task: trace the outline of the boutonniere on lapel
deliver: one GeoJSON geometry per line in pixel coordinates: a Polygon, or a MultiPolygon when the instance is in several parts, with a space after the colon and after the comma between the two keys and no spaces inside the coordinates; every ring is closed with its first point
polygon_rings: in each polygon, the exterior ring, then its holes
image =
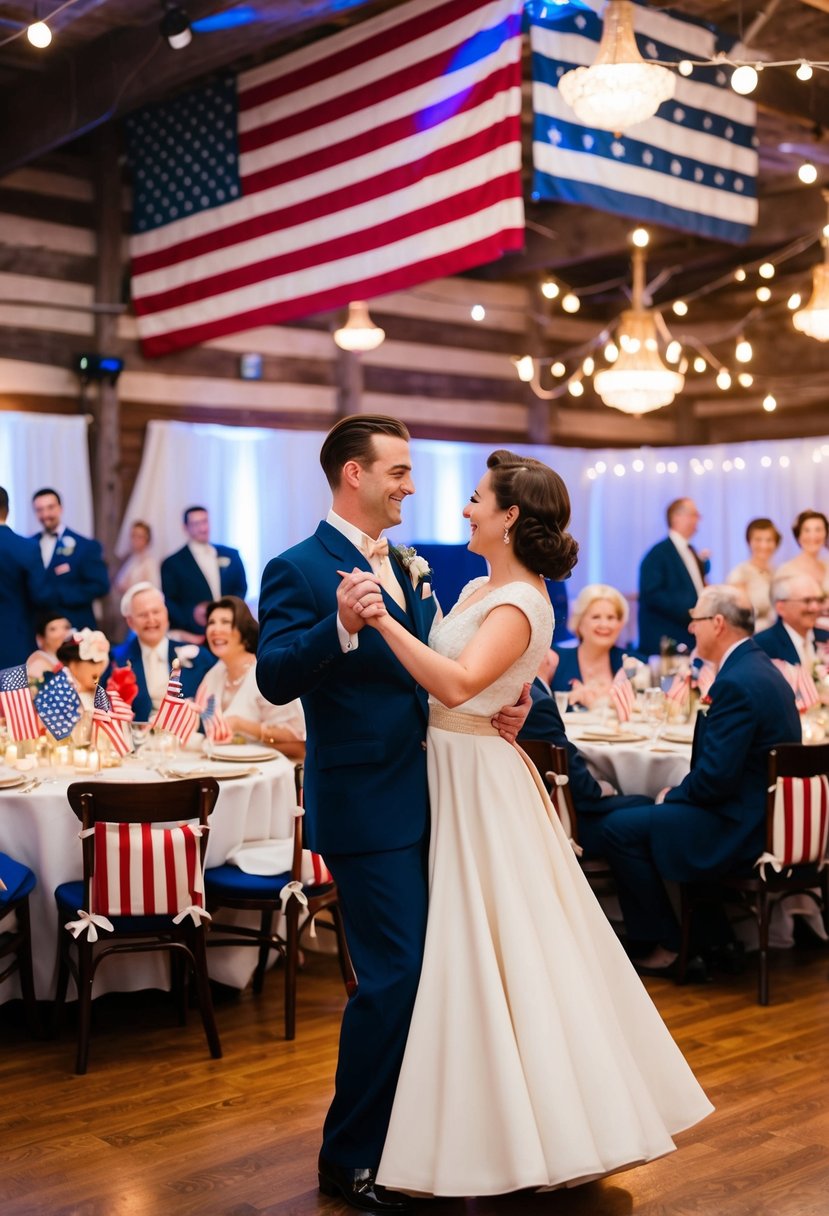
{"type": "Polygon", "coordinates": [[[61,538],[55,552],[56,556],[68,557],[73,553],[76,547],[76,542],[73,536],[66,535],[61,538]]]}
{"type": "Polygon", "coordinates": [[[707,714],[712,703],[712,699],[711,696],[707,694],[699,699],[698,712],[704,716],[707,714]]]}
{"type": "Polygon", "coordinates": [[[193,643],[175,647],[175,654],[180,664],[181,668],[192,668],[194,659],[198,657],[200,649],[197,645],[193,643]]]}
{"type": "Polygon", "coordinates": [[[427,598],[431,593],[430,583],[433,573],[426,559],[418,555],[414,547],[400,546],[391,546],[392,551],[403,568],[409,575],[414,591],[421,587],[421,598],[427,598]]]}
{"type": "Polygon", "coordinates": [[[229,567],[231,563],[231,557],[224,555],[218,556],[218,567],[222,569],[229,567]]]}

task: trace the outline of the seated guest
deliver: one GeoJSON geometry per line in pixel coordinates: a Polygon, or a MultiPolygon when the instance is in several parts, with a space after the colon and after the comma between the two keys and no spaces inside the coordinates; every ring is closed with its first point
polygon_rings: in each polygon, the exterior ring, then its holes
{"type": "Polygon", "coordinates": [[[40,680],[45,672],[57,670],[60,664],[57,654],[58,649],[73,631],[72,626],[68,619],[61,614],[57,614],[53,611],[42,612],[36,619],[35,628],[35,638],[38,648],[27,660],[27,667],[30,680],[40,680]]]}
{"type": "Polygon", "coordinates": [[[787,577],[778,572],[771,589],[771,597],[778,619],[771,627],[755,635],[755,642],[770,658],[784,661],[794,665],[803,664],[811,671],[816,657],[814,627],[820,613],[823,600],[822,589],[810,575],[797,574],[787,577]]]}
{"type": "Polygon", "coordinates": [[[597,781],[590,772],[583,756],[567,737],[562,719],[554,698],[549,691],[549,684],[554,675],[558,657],[554,650],[550,650],[543,660],[537,677],[530,690],[532,701],[530,712],[518,737],[519,744],[523,741],[542,740],[566,750],[568,759],[569,785],[578,819],[578,828],[584,859],[588,860],[601,856],[601,825],[605,816],[625,807],[651,805],[652,799],[637,795],[621,795],[606,781],[597,781]]]}
{"type": "Polygon", "coordinates": [[[227,727],[235,734],[271,745],[293,760],[305,758],[305,721],[301,703],[297,700],[283,706],[273,704],[263,697],[257,686],[255,673],[259,626],[244,601],[237,596],[228,596],[207,605],[206,643],[218,661],[205,675],[196,695],[197,704],[204,706],[212,694],[227,727]]]}
{"type": "Polygon", "coordinates": [[[99,542],[81,535],[65,527],[62,522],[63,507],[59,494],[53,488],[43,488],[34,493],[32,501],[35,513],[43,530],[31,538],[38,542],[46,575],[47,589],[43,602],[63,611],[76,629],[96,627],[92,602],[109,592],[109,577],[99,542]]]}
{"type": "Polygon", "coordinates": [[[193,697],[207,670],[216,662],[209,652],[194,645],[179,645],[169,638],[169,618],[163,594],[149,583],[139,583],[128,590],[121,600],[121,612],[134,635],[114,652],[119,665],[130,663],[136,678],[139,692],[131,706],[137,722],[149,721],[159,705],[168,684],[173,661],[178,658],[181,665],[180,675],[184,697],[193,697]]]}
{"type": "Polygon", "coordinates": [[[83,715],[72,731],[72,741],[79,745],[90,742],[95,690],[109,662],[110,643],[101,631],[85,628],[80,631],[71,633],[58,648],[57,657],[60,664],[66,669],[70,680],[80,699],[83,715]]]}
{"type": "Polygon", "coordinates": [[[152,535],[149,524],[141,520],[135,520],[131,526],[130,533],[130,553],[114,577],[112,585],[113,591],[120,596],[124,595],[129,588],[139,582],[148,582],[152,585],[160,588],[161,582],[160,565],[150,550],[152,535]]]}
{"type": "Polygon", "coordinates": [[[662,880],[685,882],[708,881],[742,866],[750,867],[764,848],[768,750],[777,744],[801,742],[801,725],[792,690],[764,652],[752,641],[753,613],[741,590],[724,585],[705,588],[691,613],[691,627],[699,656],[717,666],[717,675],[696,721],[690,772],[678,787],[661,791],[654,806],[621,810],[603,819],[600,846],[613,871],[629,940],[644,954],[635,964],[646,974],[670,974],[680,946],[679,926],[662,880]]]}
{"type": "Polygon", "coordinates": [[[773,624],[775,617],[770,594],[774,571],[770,561],[780,544],[782,538],[772,521],[766,518],[756,518],[747,525],[746,537],[751,557],[732,569],[725,580],[728,584],[744,588],[754,611],[756,631],[764,630],[773,624]]]}
{"type": "Polygon", "coordinates": [[[708,567],[706,555],[697,553],[690,542],[696,532],[701,516],[694,501],[688,497],[673,501],[667,508],[668,537],[651,548],[641,562],[639,576],[639,651],[645,655],[661,653],[663,637],[684,645],[690,650],[694,644],[688,630],[688,614],[703,588],[708,567]]]}
{"type": "Polygon", "coordinates": [[[37,546],[29,539],[19,535],[8,525],[9,499],[7,491],[0,485],[0,612],[0,669],[21,664],[31,649],[34,636],[34,618],[36,605],[43,602],[48,593],[46,573],[37,546]]]}
{"type": "Polygon", "coordinates": [[[210,522],[206,507],[192,506],[185,510],[183,519],[189,542],[162,562],[161,571],[162,589],[168,605],[172,629],[203,637],[206,624],[206,611],[208,604],[228,595],[234,595],[244,599],[247,589],[246,573],[239,553],[236,549],[210,543],[210,522]]]}
{"type": "Polygon", "coordinates": [[[598,699],[608,697],[614,675],[622,667],[623,651],[615,644],[628,618],[628,605],[621,593],[609,585],[594,584],[584,588],[575,601],[568,624],[569,628],[579,639],[578,647],[557,649],[559,662],[552,686],[554,691],[569,691],[571,704],[591,708],[598,699]]]}

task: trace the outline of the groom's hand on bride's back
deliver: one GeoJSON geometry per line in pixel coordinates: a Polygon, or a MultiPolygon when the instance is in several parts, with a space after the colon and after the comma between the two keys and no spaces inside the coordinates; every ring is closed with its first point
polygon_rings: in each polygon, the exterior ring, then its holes
{"type": "Polygon", "coordinates": [[[354,568],[351,572],[337,571],[341,576],[341,582],[337,590],[338,616],[343,627],[350,634],[355,634],[362,628],[368,617],[364,615],[364,610],[378,601],[382,604],[382,597],[376,576],[364,570],[354,568]]]}
{"type": "Polygon", "coordinates": [[[515,705],[502,707],[491,720],[492,724],[503,738],[513,744],[524,725],[532,704],[530,692],[531,683],[525,683],[520,696],[515,705]]]}

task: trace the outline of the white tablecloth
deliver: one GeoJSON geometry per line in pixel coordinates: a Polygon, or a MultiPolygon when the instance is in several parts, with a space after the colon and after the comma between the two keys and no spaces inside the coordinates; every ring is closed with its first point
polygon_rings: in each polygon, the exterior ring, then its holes
{"type": "MultiPolygon", "coordinates": [[[[82,878],[81,844],[78,838],[80,825],[65,796],[70,782],[81,779],[80,775],[46,781],[30,793],[0,789],[0,850],[32,868],[38,880],[30,899],[32,925],[35,989],[38,999],[52,999],[56,989],[58,933],[57,910],[53,892],[61,883],[82,878]]],[[[260,763],[255,774],[220,782],[219,798],[210,819],[206,866],[221,864],[232,850],[244,841],[289,837],[293,832],[295,804],[294,763],[279,754],[275,759],[260,763]]],[[[168,957],[163,953],[110,957],[95,977],[95,996],[106,991],[132,991],[150,987],[169,988],[168,957]]],[[[223,948],[208,952],[209,970],[214,979],[243,988],[255,967],[258,952],[249,948],[223,948]]],[[[100,775],[102,780],[164,781],[157,773],[142,768],[133,762],[100,775]]],[[[18,978],[16,974],[0,985],[0,1003],[20,995],[18,978]]],[[[52,777],[49,769],[30,774],[39,778],[52,777]]],[[[200,772],[206,765],[196,759],[200,772]]]]}
{"type": "MultiPolygon", "coordinates": [[[[691,744],[675,743],[659,739],[654,743],[650,739],[626,743],[624,730],[619,733],[619,741],[610,742],[585,739],[584,735],[599,731],[595,721],[588,721],[588,715],[567,714],[565,725],[568,736],[583,755],[592,773],[600,780],[607,780],[622,793],[630,795],[639,794],[655,798],[663,788],[678,785],[690,769],[691,744]]],[[[633,723],[629,731],[639,733],[638,723],[633,723]]]]}

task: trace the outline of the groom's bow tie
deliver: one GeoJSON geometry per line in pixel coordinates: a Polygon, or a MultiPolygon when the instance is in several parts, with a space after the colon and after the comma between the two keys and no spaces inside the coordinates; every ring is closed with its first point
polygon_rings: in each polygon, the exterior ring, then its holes
{"type": "Polygon", "coordinates": [[[364,542],[364,548],[365,556],[370,560],[375,556],[381,559],[388,557],[389,549],[389,544],[387,538],[382,537],[377,540],[366,538],[364,542]]]}

